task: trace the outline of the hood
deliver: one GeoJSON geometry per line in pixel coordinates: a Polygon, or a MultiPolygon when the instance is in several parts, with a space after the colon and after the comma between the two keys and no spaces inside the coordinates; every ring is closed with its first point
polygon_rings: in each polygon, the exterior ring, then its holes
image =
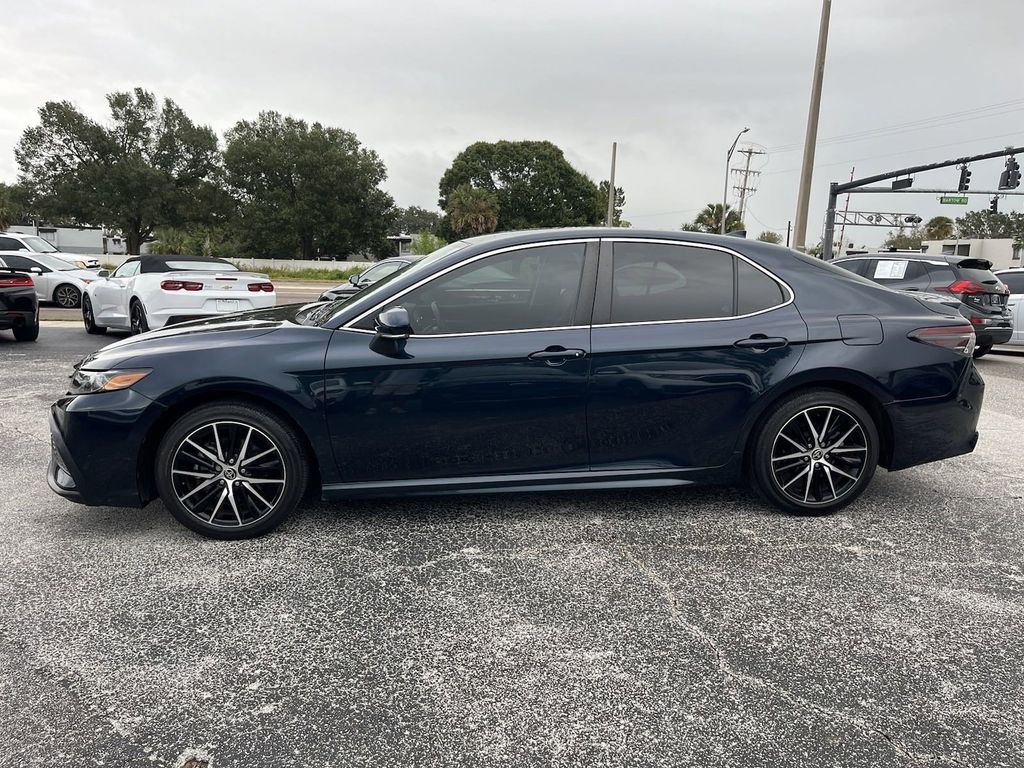
{"type": "Polygon", "coordinates": [[[89,282],[96,281],[98,277],[97,271],[93,270],[79,269],[73,269],[71,270],[60,270],[59,273],[62,277],[70,277],[89,282]]]}
{"type": "Polygon", "coordinates": [[[214,348],[220,346],[232,346],[243,340],[266,334],[287,325],[302,325],[308,309],[319,307],[322,303],[284,305],[184,323],[126,338],[104,347],[83,359],[76,367],[99,370],[143,364],[141,359],[170,352],[181,352],[191,348],[214,348]]]}

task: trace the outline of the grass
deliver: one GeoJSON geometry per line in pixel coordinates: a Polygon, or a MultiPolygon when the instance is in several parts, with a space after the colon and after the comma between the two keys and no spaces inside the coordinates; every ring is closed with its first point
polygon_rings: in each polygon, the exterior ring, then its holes
{"type": "Polygon", "coordinates": [[[235,265],[243,271],[253,271],[266,275],[273,280],[318,280],[338,282],[344,282],[352,275],[364,271],[365,267],[353,267],[346,269],[334,269],[306,268],[293,270],[285,269],[265,269],[258,266],[253,269],[242,262],[235,265]]]}

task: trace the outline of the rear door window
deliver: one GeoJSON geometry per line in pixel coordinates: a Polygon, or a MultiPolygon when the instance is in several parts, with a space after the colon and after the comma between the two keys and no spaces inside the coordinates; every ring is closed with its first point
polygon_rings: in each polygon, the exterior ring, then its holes
{"type": "MultiPolygon", "coordinates": [[[[613,246],[613,266],[610,323],[651,322],[696,319],[724,318],[734,315],[734,290],[733,257],[721,251],[680,245],[632,242],[616,242],[613,246]]],[[[755,285],[752,293],[758,293],[755,285]]]]}
{"type": "Polygon", "coordinates": [[[1005,284],[1012,294],[1024,294],[1024,270],[1016,273],[1003,273],[998,275],[998,278],[1005,284]]]}
{"type": "Polygon", "coordinates": [[[846,259],[844,260],[834,262],[835,266],[845,269],[859,275],[864,275],[867,263],[867,260],[863,259],[846,259]]]}
{"type": "Polygon", "coordinates": [[[742,259],[737,259],[737,315],[746,315],[766,310],[784,303],[786,299],[781,285],[775,280],[763,272],[742,259]]]}

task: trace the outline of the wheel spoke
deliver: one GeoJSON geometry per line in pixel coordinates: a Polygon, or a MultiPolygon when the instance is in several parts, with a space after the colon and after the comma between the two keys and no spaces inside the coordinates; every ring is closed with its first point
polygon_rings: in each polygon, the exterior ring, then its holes
{"type": "Polygon", "coordinates": [[[207,480],[206,480],[195,487],[185,495],[179,497],[179,500],[183,502],[199,491],[215,482],[217,478],[214,476],[207,480]]]}
{"type": "Polygon", "coordinates": [[[794,469],[800,466],[804,465],[805,461],[797,461],[793,463],[782,467],[775,468],[776,473],[785,472],[794,469]]]}
{"type": "Polygon", "coordinates": [[[838,499],[838,495],[836,491],[829,466],[826,463],[823,467],[824,472],[828,480],[829,485],[834,499],[838,499]]]}
{"type": "Polygon", "coordinates": [[[813,477],[817,465],[812,462],[809,468],[805,489],[804,498],[805,503],[808,501],[813,477]]]}
{"type": "Polygon", "coordinates": [[[829,423],[834,409],[829,406],[825,419],[824,424],[821,430],[820,435],[820,440],[824,440],[827,434],[829,423]]]}
{"type": "Polygon", "coordinates": [[[215,478],[216,474],[203,473],[191,471],[172,469],[172,474],[176,474],[205,479],[210,478],[215,478]]]}
{"type": "Polygon", "coordinates": [[[794,483],[810,471],[810,467],[807,467],[802,471],[788,481],[782,488],[784,490],[794,483]]]}
{"type": "Polygon", "coordinates": [[[253,484],[282,484],[286,481],[283,479],[271,479],[251,478],[247,478],[246,481],[253,484]]]}
{"type": "Polygon", "coordinates": [[[216,422],[212,426],[217,455],[217,459],[222,462],[225,461],[224,455],[219,437],[216,422]]]}
{"type": "Polygon", "coordinates": [[[809,410],[805,410],[804,413],[805,420],[807,421],[808,427],[814,440],[815,445],[818,445],[820,441],[819,434],[815,429],[811,420],[809,410]]]}
{"type": "Polygon", "coordinates": [[[797,442],[784,433],[780,433],[779,436],[783,438],[799,449],[802,452],[806,452],[807,446],[801,444],[797,442]]]}
{"type": "Polygon", "coordinates": [[[216,464],[219,464],[218,458],[209,451],[196,443],[189,438],[184,441],[202,453],[203,455],[216,464]]]}
{"type": "Polygon", "coordinates": [[[833,447],[837,447],[842,445],[845,441],[855,430],[859,429],[859,424],[856,423],[838,440],[833,443],[829,450],[833,450],[833,447]]]}
{"type": "Polygon", "coordinates": [[[845,448],[837,448],[829,449],[829,453],[835,454],[838,453],[845,453],[864,452],[868,451],[866,447],[849,447],[845,448]]]}
{"type": "Polygon", "coordinates": [[[253,432],[253,428],[249,427],[248,431],[244,439],[236,460],[237,462],[244,463],[245,455],[247,451],[249,442],[253,432]]]}
{"type": "Polygon", "coordinates": [[[829,462],[823,460],[822,464],[838,474],[843,476],[851,480],[855,481],[859,478],[842,470],[837,467],[829,462]]]}
{"type": "Polygon", "coordinates": [[[248,459],[240,464],[240,466],[246,466],[260,458],[269,454],[276,451],[276,447],[272,447],[248,459]]]}
{"type": "Polygon", "coordinates": [[[269,510],[274,506],[263,497],[249,481],[243,481],[243,487],[260,501],[269,510]]]}
{"type": "Polygon", "coordinates": [[[230,493],[228,487],[225,487],[222,491],[220,496],[214,507],[213,511],[210,516],[207,522],[212,523],[216,516],[224,500],[230,493]]]}
{"type": "Polygon", "coordinates": [[[228,486],[228,500],[233,510],[237,520],[239,526],[244,525],[236,503],[232,486],[228,486]]]}
{"type": "Polygon", "coordinates": [[[776,457],[771,460],[774,462],[783,461],[789,459],[797,458],[801,458],[806,455],[806,451],[802,451],[798,453],[794,453],[782,456],[776,457]]]}

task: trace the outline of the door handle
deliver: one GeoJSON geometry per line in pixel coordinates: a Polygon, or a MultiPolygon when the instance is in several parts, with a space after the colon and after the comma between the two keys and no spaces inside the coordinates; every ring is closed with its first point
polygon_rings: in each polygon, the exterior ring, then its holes
{"type": "Polygon", "coordinates": [[[762,334],[755,334],[748,338],[737,340],[733,346],[742,349],[751,349],[756,352],[765,352],[771,349],[775,349],[788,346],[788,339],[781,337],[768,337],[762,334]]]}
{"type": "Polygon", "coordinates": [[[540,360],[544,361],[549,365],[562,365],[566,360],[583,358],[586,354],[585,350],[579,349],[568,349],[558,346],[553,346],[541,351],[534,352],[527,357],[532,360],[540,360]]]}

